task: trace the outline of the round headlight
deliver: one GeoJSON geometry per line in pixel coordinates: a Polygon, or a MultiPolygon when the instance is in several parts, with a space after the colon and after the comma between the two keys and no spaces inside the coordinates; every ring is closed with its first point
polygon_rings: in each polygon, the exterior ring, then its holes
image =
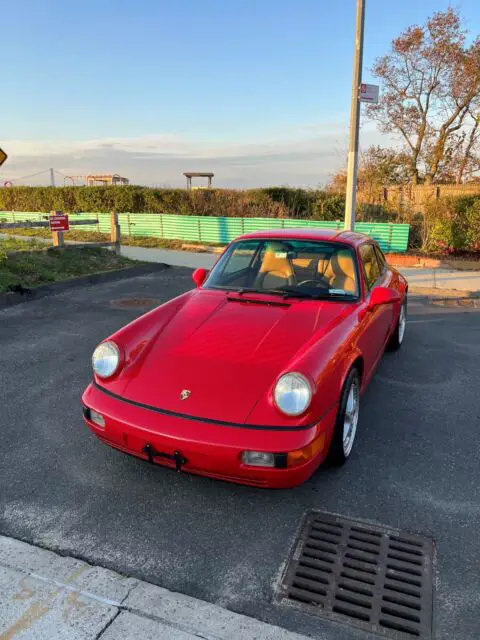
{"type": "Polygon", "coordinates": [[[120,353],[117,345],[113,342],[103,342],[95,350],[92,357],[92,364],[94,372],[100,377],[105,378],[112,376],[118,368],[120,361],[120,353]]]}
{"type": "Polygon", "coordinates": [[[312,398],[312,391],[311,386],[307,379],[302,375],[298,373],[287,373],[280,378],[275,386],[274,395],[274,399],[277,406],[283,413],[289,416],[297,416],[303,413],[308,407],[312,398]]]}

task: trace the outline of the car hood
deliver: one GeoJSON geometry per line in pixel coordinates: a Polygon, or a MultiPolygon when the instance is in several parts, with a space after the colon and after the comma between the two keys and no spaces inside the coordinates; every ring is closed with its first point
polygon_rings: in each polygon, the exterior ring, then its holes
{"type": "Polygon", "coordinates": [[[140,366],[130,375],[122,394],[127,399],[175,412],[207,419],[238,423],[244,423],[260,398],[267,392],[277,377],[301,351],[315,333],[320,340],[336,325],[340,316],[345,314],[349,305],[337,302],[301,300],[285,301],[269,299],[269,305],[259,296],[240,296],[223,292],[199,290],[180,307],[167,324],[151,337],[140,366]]]}

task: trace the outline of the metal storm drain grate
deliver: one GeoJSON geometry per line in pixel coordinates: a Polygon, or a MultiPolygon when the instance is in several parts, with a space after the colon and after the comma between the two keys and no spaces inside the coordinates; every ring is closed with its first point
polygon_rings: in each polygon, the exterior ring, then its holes
{"type": "Polygon", "coordinates": [[[387,638],[403,639],[418,638],[423,640],[432,638],[432,585],[433,541],[422,537],[325,513],[311,512],[306,515],[276,599],[279,603],[292,605],[306,612],[376,632],[387,638]]]}

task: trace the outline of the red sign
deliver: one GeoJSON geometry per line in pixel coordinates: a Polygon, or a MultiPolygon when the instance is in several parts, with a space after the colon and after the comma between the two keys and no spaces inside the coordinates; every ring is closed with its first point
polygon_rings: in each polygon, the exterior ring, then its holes
{"type": "Polygon", "coordinates": [[[49,217],[49,221],[50,231],[54,232],[58,232],[69,231],[69,220],[67,214],[58,213],[49,217]]]}

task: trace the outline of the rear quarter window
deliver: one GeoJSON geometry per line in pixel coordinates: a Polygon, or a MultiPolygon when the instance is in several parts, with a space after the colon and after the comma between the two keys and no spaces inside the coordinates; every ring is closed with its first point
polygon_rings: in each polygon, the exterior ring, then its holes
{"type": "Polygon", "coordinates": [[[383,272],[384,272],[387,267],[387,262],[385,256],[382,251],[378,245],[375,245],[375,249],[379,266],[381,274],[383,272]]]}
{"type": "Polygon", "coordinates": [[[360,246],[360,255],[367,288],[369,290],[373,287],[380,276],[381,271],[374,246],[371,243],[360,246]]]}

